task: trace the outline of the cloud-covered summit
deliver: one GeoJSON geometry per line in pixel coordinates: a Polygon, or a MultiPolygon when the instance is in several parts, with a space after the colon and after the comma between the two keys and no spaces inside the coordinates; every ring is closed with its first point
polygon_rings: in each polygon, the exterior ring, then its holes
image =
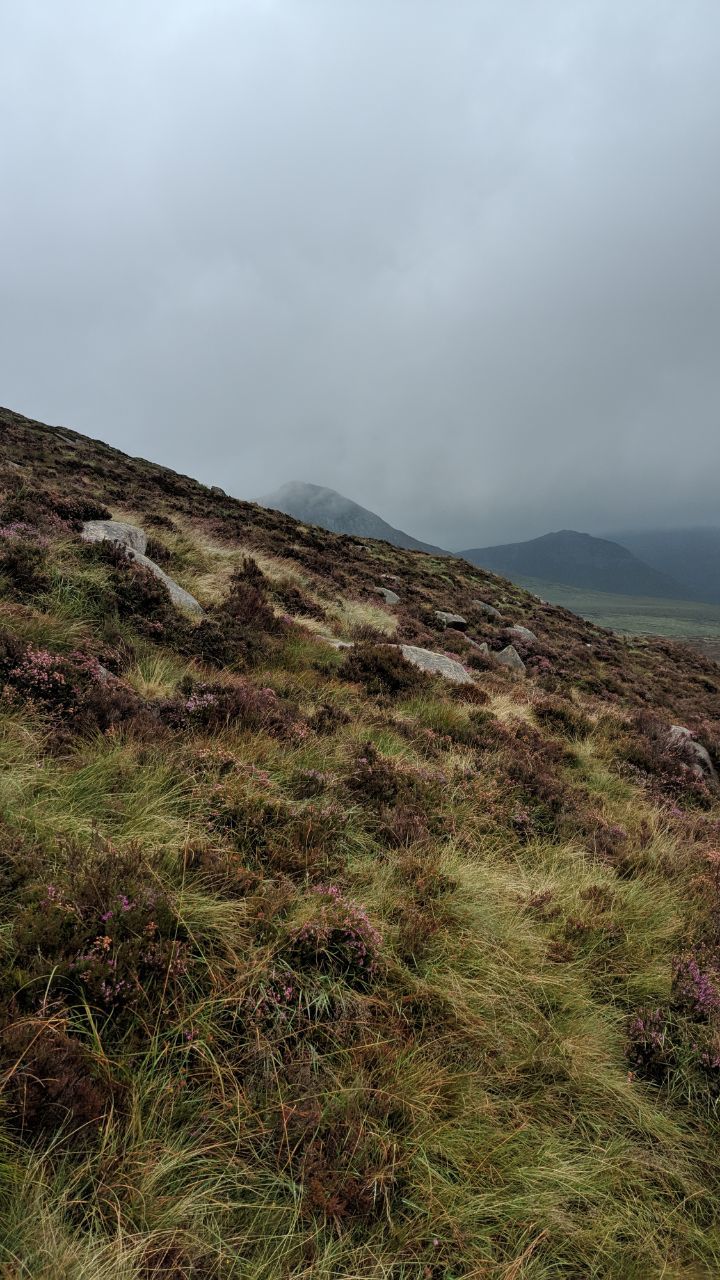
{"type": "Polygon", "coordinates": [[[97,5],[90,0],[28,0],[0,11],[6,126],[0,135],[3,195],[0,207],[0,368],[3,401],[27,414],[76,427],[250,497],[299,474],[346,493],[431,542],[455,547],[529,537],[555,527],[603,528],[716,523],[720,392],[720,163],[720,10],[714,0],[555,1],[551,4],[428,0],[156,0],[97,5]]]}

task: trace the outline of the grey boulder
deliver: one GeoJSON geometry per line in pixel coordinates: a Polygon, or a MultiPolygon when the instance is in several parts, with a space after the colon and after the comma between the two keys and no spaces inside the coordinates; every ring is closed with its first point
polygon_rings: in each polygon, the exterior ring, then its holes
{"type": "Polygon", "coordinates": [[[502,621],[502,616],[499,610],[493,606],[481,600],[477,599],[471,602],[474,609],[487,618],[494,621],[502,621]]]}
{"type": "Polygon", "coordinates": [[[412,645],[400,645],[403,656],[413,665],[430,674],[439,674],[448,680],[458,684],[473,684],[472,678],[461,664],[443,654],[412,645]]]}
{"type": "Polygon", "coordinates": [[[389,588],[377,586],[373,588],[374,592],[382,597],[387,605],[398,605],[400,602],[400,598],[398,594],[389,588]]]}
{"type": "Polygon", "coordinates": [[[693,768],[696,774],[709,780],[715,788],[720,787],[720,780],[708,752],[704,746],[696,740],[691,730],[684,726],[672,725],[668,734],[671,745],[683,745],[692,755],[695,761],[693,768]]]}
{"type": "Polygon", "coordinates": [[[526,646],[532,646],[538,643],[537,638],[533,632],[524,626],[518,625],[514,625],[508,628],[508,633],[516,640],[526,646]]]}
{"type": "Polygon", "coordinates": [[[113,520],[92,520],[84,523],[82,531],[83,539],[90,542],[103,541],[107,540],[118,543],[140,554],[145,554],[147,546],[147,535],[142,528],[126,523],[113,520]]]}
{"type": "Polygon", "coordinates": [[[110,520],[112,521],[90,521],[83,524],[82,537],[87,541],[109,541],[123,545],[126,549],[128,557],[148,570],[166,587],[173,604],[194,614],[203,615],[204,611],[198,601],[178,584],[144,553],[147,543],[147,534],[139,527],[110,520]]]}
{"type": "Polygon", "coordinates": [[[466,619],[460,615],[450,612],[439,610],[435,610],[435,616],[444,627],[451,627],[457,629],[464,629],[468,624],[466,619]]]}
{"type": "Polygon", "coordinates": [[[493,655],[496,662],[520,673],[524,673],[526,669],[524,662],[513,645],[508,645],[507,647],[493,655]]]}

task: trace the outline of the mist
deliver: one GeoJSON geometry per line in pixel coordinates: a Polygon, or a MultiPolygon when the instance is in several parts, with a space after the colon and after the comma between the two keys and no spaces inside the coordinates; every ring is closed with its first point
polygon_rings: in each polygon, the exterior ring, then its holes
{"type": "Polygon", "coordinates": [[[720,9],[714,0],[545,0],[175,0],[11,1],[0,9],[5,111],[0,137],[0,402],[30,416],[73,428],[251,499],[293,478],[334,487],[426,541],[456,548],[527,538],[564,526],[593,532],[720,523],[718,506],[720,369],[720,9]]]}

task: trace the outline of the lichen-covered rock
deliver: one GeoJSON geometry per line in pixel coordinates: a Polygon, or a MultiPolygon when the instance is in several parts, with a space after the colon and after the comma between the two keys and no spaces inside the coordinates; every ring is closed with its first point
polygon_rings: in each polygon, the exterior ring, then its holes
{"type": "Polygon", "coordinates": [[[139,563],[163,583],[175,605],[192,613],[200,615],[205,613],[198,601],[145,554],[147,543],[147,535],[140,527],[112,520],[94,520],[83,523],[82,536],[86,541],[109,541],[123,545],[126,549],[128,557],[139,563]]]}
{"type": "Polygon", "coordinates": [[[508,645],[507,647],[493,655],[496,662],[520,673],[524,673],[526,669],[524,662],[513,645],[508,645]]]}
{"type": "Polygon", "coordinates": [[[502,621],[502,615],[499,610],[492,605],[478,599],[471,601],[473,608],[485,617],[493,621],[502,621]]]}
{"type": "Polygon", "coordinates": [[[462,665],[457,661],[437,652],[411,645],[400,645],[401,651],[406,659],[418,668],[431,674],[439,674],[450,681],[460,684],[473,684],[472,678],[462,665]]]}
{"type": "Polygon", "coordinates": [[[398,605],[400,602],[400,598],[398,594],[389,588],[377,586],[372,589],[384,599],[385,603],[389,605],[398,605]]]}
{"type": "Polygon", "coordinates": [[[440,623],[445,627],[450,627],[461,630],[467,627],[468,624],[466,619],[460,615],[450,612],[435,610],[435,616],[440,623]]]}
{"type": "Polygon", "coordinates": [[[123,522],[112,520],[90,520],[83,523],[82,538],[86,541],[92,542],[101,541],[110,541],[118,543],[134,551],[144,555],[147,547],[147,535],[142,528],[123,522]]]}
{"type": "Polygon", "coordinates": [[[172,600],[173,604],[192,613],[200,615],[204,614],[203,608],[195,598],[166,573],[153,561],[145,555],[128,548],[128,556],[151,572],[156,578],[164,584],[172,600]]]}
{"type": "Polygon", "coordinates": [[[720,780],[707,749],[695,738],[691,730],[684,726],[678,725],[672,725],[669,732],[669,740],[674,745],[681,744],[685,746],[695,759],[694,769],[698,776],[703,776],[716,788],[720,787],[720,780]]]}
{"type": "Polygon", "coordinates": [[[537,638],[531,630],[521,625],[516,624],[508,628],[508,633],[518,642],[529,648],[538,644],[537,638]]]}

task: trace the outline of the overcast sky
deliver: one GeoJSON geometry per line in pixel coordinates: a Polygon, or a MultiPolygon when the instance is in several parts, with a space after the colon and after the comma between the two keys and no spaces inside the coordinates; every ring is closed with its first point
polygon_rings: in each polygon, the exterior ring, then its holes
{"type": "Polygon", "coordinates": [[[66,425],[252,498],[293,478],[331,485],[421,538],[455,548],[527,537],[565,526],[588,530],[720,522],[720,3],[715,0],[1,0],[0,403],[45,421],[66,425]]]}

